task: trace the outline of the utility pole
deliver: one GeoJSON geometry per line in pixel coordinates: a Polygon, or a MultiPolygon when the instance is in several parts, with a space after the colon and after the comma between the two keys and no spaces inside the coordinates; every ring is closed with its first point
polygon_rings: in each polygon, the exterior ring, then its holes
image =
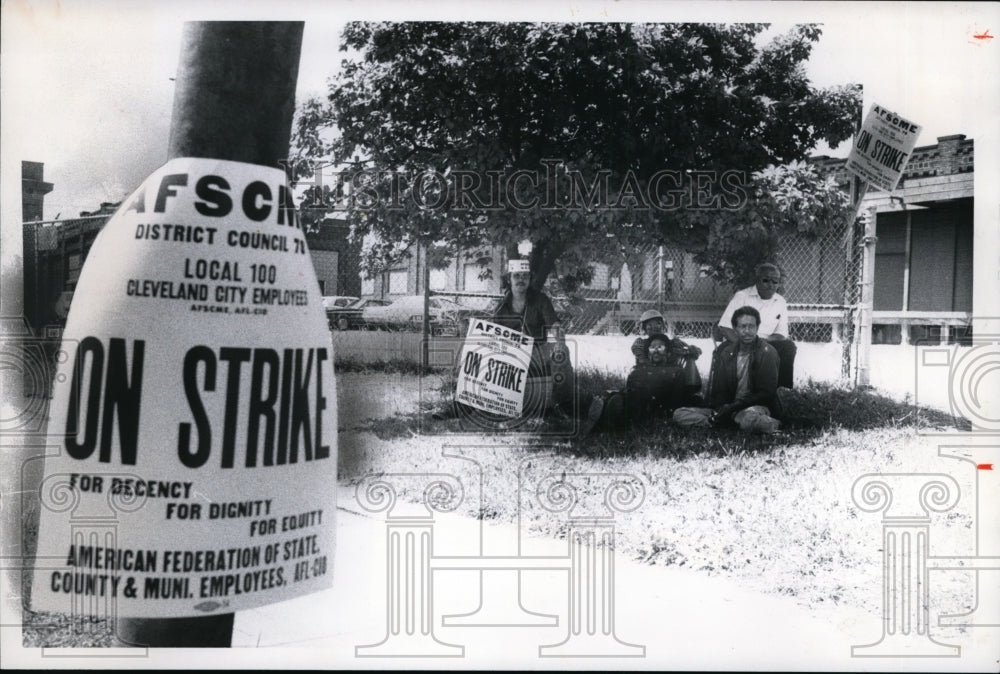
{"type": "MultiPolygon", "coordinates": [[[[295,97],[295,89],[304,23],[300,22],[194,22],[186,23],[177,75],[167,159],[194,157],[227,160],[280,168],[288,152],[295,97]]],[[[180,618],[120,618],[117,622],[118,637],[127,643],[157,647],[227,647],[231,645],[234,613],[200,617],[180,618]]]]}
{"type": "Polygon", "coordinates": [[[429,253],[430,247],[426,242],[422,242],[418,247],[418,253],[422,249],[423,266],[421,272],[423,294],[422,321],[421,358],[421,371],[425,373],[429,366],[429,340],[431,335],[430,324],[430,299],[429,278],[430,280],[429,253]]]}
{"type": "MultiPolygon", "coordinates": [[[[862,256],[860,276],[858,280],[859,294],[854,342],[857,346],[857,368],[855,385],[860,386],[868,386],[870,381],[870,358],[874,289],[875,244],[877,239],[875,235],[875,213],[873,208],[864,218],[865,229],[859,244],[862,248],[862,256]]],[[[853,230],[855,221],[862,212],[862,207],[869,188],[868,182],[852,176],[851,187],[852,200],[848,224],[848,231],[853,230]]]]}
{"type": "Polygon", "coordinates": [[[860,293],[858,348],[858,363],[857,386],[870,386],[870,360],[872,329],[874,289],[875,253],[877,239],[874,207],[863,218],[865,228],[862,241],[863,251],[860,293]]]}
{"type": "Polygon", "coordinates": [[[664,287],[664,271],[663,267],[664,249],[662,245],[658,246],[657,259],[657,310],[662,313],[663,309],[664,287]]]}

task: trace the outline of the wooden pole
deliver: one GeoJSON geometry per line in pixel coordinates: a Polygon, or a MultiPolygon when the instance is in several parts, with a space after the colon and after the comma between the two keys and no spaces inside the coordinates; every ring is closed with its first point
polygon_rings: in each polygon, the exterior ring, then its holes
{"type": "MultiPolygon", "coordinates": [[[[664,289],[664,246],[660,245],[658,248],[657,260],[658,272],[658,292],[657,296],[658,300],[658,304],[657,308],[659,312],[663,313],[664,289]]],[[[671,330],[669,334],[673,334],[671,330]]]]}
{"type": "Polygon", "coordinates": [[[870,386],[870,359],[872,328],[874,284],[876,236],[875,212],[872,212],[869,217],[865,219],[865,230],[862,243],[863,247],[863,253],[859,315],[858,352],[858,363],[857,386],[870,386]]]}
{"type": "MultiPolygon", "coordinates": [[[[876,229],[874,210],[865,221],[865,230],[861,244],[863,248],[862,255],[861,276],[859,280],[860,292],[857,327],[855,338],[857,345],[857,373],[856,386],[870,386],[870,359],[873,303],[876,229]]],[[[859,184],[856,190],[851,220],[852,224],[862,209],[864,199],[869,187],[868,183],[855,178],[859,184]]]]}
{"type": "Polygon", "coordinates": [[[430,297],[429,280],[429,245],[423,242],[420,246],[423,250],[423,263],[422,274],[423,296],[422,341],[421,339],[421,368],[424,373],[429,367],[429,340],[431,336],[429,302],[430,297]]]}
{"type": "MultiPolygon", "coordinates": [[[[194,157],[237,161],[271,167],[280,167],[288,152],[303,28],[303,22],[192,22],[185,25],[177,78],[167,158],[194,157]]],[[[186,618],[122,618],[117,621],[118,637],[127,644],[156,647],[231,647],[234,613],[186,618]]]]}
{"type": "Polygon", "coordinates": [[[230,160],[275,167],[287,156],[294,108],[295,90],[304,24],[300,22],[193,22],[186,24],[177,77],[168,153],[168,159],[180,157],[198,157],[230,160]]]}

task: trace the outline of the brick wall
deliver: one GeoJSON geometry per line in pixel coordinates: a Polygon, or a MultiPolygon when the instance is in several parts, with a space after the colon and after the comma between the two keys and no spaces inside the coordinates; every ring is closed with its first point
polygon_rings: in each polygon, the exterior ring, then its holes
{"type": "Polygon", "coordinates": [[[944,176],[972,172],[974,167],[974,142],[963,135],[959,134],[939,137],[938,143],[934,145],[915,148],[903,175],[903,180],[936,176],[944,176]]]}
{"type": "Polygon", "coordinates": [[[324,294],[331,294],[361,296],[361,281],[359,276],[361,243],[349,241],[349,229],[343,220],[328,219],[320,223],[318,231],[306,232],[306,238],[318,277],[327,279],[324,294]],[[321,265],[328,276],[320,276],[321,265]],[[336,256],[324,255],[323,251],[336,253],[336,256]],[[335,256],[335,260],[332,264],[328,260],[335,256]],[[332,273],[330,268],[333,264],[332,273]],[[335,287],[335,292],[331,291],[335,287]]]}
{"type": "MultiPolygon", "coordinates": [[[[974,141],[961,134],[938,137],[936,144],[916,147],[907,164],[900,182],[900,189],[907,180],[927,177],[952,175],[972,172],[974,168],[974,141]]],[[[849,183],[849,175],[845,168],[846,159],[836,159],[823,156],[809,159],[822,175],[833,174],[838,183],[845,184],[849,183]]]]}
{"type": "Polygon", "coordinates": [[[331,295],[338,295],[347,294],[342,292],[338,282],[338,259],[339,255],[338,251],[316,250],[311,252],[311,256],[317,278],[322,290],[322,294],[326,296],[331,295]]]}

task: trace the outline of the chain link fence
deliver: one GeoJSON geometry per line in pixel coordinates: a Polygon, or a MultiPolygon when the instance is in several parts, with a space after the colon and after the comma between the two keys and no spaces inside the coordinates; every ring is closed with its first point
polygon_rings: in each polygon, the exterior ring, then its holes
{"type": "MultiPolygon", "coordinates": [[[[549,293],[568,335],[631,335],[640,333],[639,317],[647,309],[657,309],[665,316],[669,333],[682,338],[711,340],[712,330],[736,288],[718,282],[710,276],[707,269],[694,261],[693,255],[682,250],[650,244],[627,251],[625,264],[619,267],[593,261],[591,282],[569,297],[549,289],[549,293]]],[[[781,271],[782,282],[778,291],[789,304],[789,338],[800,343],[843,344],[841,377],[849,377],[855,331],[855,308],[860,298],[859,283],[863,226],[858,221],[831,228],[819,238],[798,235],[785,238],[774,260],[781,271]]],[[[501,298],[498,294],[443,291],[435,293],[481,311],[490,309],[501,298]]]]}
{"type": "MultiPolygon", "coordinates": [[[[665,316],[669,334],[688,339],[711,339],[713,329],[736,288],[715,281],[689,252],[649,243],[624,252],[626,263],[613,265],[596,260],[592,262],[592,281],[570,296],[548,289],[567,335],[632,335],[640,333],[639,316],[648,309],[657,309],[665,316]]],[[[864,228],[861,218],[829,229],[820,239],[798,235],[784,239],[774,260],[783,274],[779,291],[789,304],[790,338],[799,343],[841,344],[841,378],[852,378],[851,365],[855,363],[857,307],[860,301],[860,282],[864,228]]],[[[59,241],[38,238],[48,230],[39,223],[25,223],[26,252],[25,277],[26,314],[33,326],[61,326],[61,321],[43,312],[52,310],[61,289],[64,296],[68,280],[74,280],[90,242],[110,213],[61,224],[59,241]]],[[[434,295],[450,298],[482,315],[487,315],[502,297],[494,292],[433,291],[434,295]]]]}

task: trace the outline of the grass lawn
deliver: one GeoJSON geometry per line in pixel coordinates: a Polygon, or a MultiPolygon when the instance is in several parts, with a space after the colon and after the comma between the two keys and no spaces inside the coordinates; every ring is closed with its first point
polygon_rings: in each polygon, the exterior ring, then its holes
{"type": "MultiPolygon", "coordinates": [[[[974,470],[961,462],[937,456],[937,434],[970,428],[966,421],[933,409],[919,408],[878,393],[810,382],[793,392],[786,411],[795,421],[777,436],[748,436],[734,429],[680,429],[667,423],[616,433],[595,433],[582,438],[566,437],[573,427],[565,421],[534,420],[514,433],[484,432],[463,419],[433,420],[428,412],[452,391],[453,377],[441,372],[418,388],[412,375],[400,373],[381,376],[406,379],[414,398],[390,415],[375,414],[360,420],[341,416],[342,443],[357,432],[359,441],[341,446],[341,482],[354,483],[370,473],[453,473],[465,486],[485,482],[498,498],[487,504],[468,497],[458,512],[509,523],[519,522],[531,533],[560,537],[568,531],[567,513],[546,511],[533,496],[536,485],[550,483],[553,475],[570,474],[578,504],[595,504],[600,513],[607,483],[595,476],[611,473],[635,476],[645,490],[641,506],[615,517],[618,553],[655,565],[677,565],[710,575],[726,576],[760,592],[793,596],[803,606],[848,605],[881,614],[882,514],[862,512],[852,501],[851,490],[856,479],[870,473],[949,473],[959,482],[964,498],[949,512],[931,514],[931,554],[971,554],[974,544],[974,470]],[[473,462],[443,456],[443,443],[470,446],[473,462]]],[[[971,572],[935,572],[930,609],[934,613],[964,613],[976,600],[971,572]]],[[[581,391],[598,392],[622,387],[623,377],[587,369],[578,375],[581,391]]],[[[418,502],[424,495],[418,481],[399,496],[418,502]]]]}
{"type": "MultiPolygon", "coordinates": [[[[857,478],[870,473],[949,473],[959,482],[963,497],[952,511],[931,514],[931,554],[971,554],[975,545],[975,471],[952,459],[938,458],[935,433],[969,426],[941,412],[895,401],[872,390],[861,391],[814,383],[798,388],[788,411],[798,422],[778,436],[749,436],[728,429],[680,429],[666,424],[618,433],[599,433],[580,438],[569,437],[567,423],[539,419],[511,434],[464,427],[462,419],[433,420],[429,412],[451,394],[453,379],[440,371],[423,376],[403,362],[373,366],[338,366],[339,474],[340,484],[357,484],[370,474],[450,473],[461,481],[468,496],[456,512],[473,517],[520,524],[530,533],[563,538],[568,530],[567,513],[544,509],[535,497],[539,485],[552,485],[565,475],[580,509],[602,514],[608,490],[607,473],[620,474],[640,486],[642,499],[633,510],[615,515],[618,554],[654,565],[683,567],[712,576],[725,576],[757,591],[792,596],[804,606],[845,605],[881,614],[882,514],[861,512],[852,501],[851,488],[857,478]],[[487,485],[490,499],[475,499],[478,484],[487,485]],[[466,458],[455,458],[455,452],[466,446],[466,458]]],[[[108,627],[99,620],[74,624],[67,616],[24,611],[25,646],[115,646],[108,627]]],[[[935,572],[930,613],[964,613],[975,600],[972,572],[935,572]]],[[[585,370],[578,374],[581,390],[593,393],[622,387],[625,378],[605,371],[585,370]]],[[[424,497],[422,483],[401,486],[398,497],[418,502],[424,497]]],[[[31,548],[31,524],[25,528],[25,543],[31,548]]]]}

